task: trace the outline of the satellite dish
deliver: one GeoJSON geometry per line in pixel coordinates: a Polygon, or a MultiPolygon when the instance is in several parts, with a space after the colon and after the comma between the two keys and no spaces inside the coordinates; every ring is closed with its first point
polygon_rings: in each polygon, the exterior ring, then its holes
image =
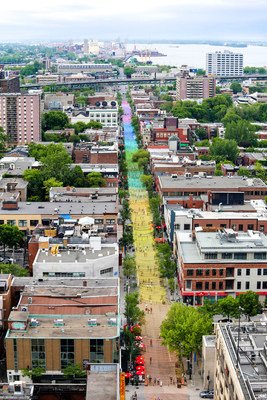
{"type": "Polygon", "coordinates": [[[103,101],[102,104],[105,108],[108,104],[107,101],[103,101]]]}
{"type": "Polygon", "coordinates": [[[100,102],[96,102],[95,105],[95,106],[99,107],[100,106],[100,102]]]}
{"type": "Polygon", "coordinates": [[[115,101],[111,101],[111,106],[115,107],[116,106],[116,102],[115,101]]]}

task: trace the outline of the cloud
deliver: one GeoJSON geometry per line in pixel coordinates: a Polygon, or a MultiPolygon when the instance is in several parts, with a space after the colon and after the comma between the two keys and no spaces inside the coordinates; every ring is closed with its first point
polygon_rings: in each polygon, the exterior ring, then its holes
{"type": "Polygon", "coordinates": [[[267,29],[264,22],[267,10],[267,5],[265,0],[206,0],[147,0],[136,0],[132,2],[125,2],[125,0],[102,0],[98,2],[91,0],[64,0],[47,0],[43,3],[30,0],[21,1],[15,0],[11,2],[5,2],[1,4],[0,25],[0,40],[36,40],[67,39],[71,37],[82,38],[86,35],[100,39],[104,37],[114,39],[114,31],[121,36],[135,38],[141,37],[179,39],[193,38],[218,39],[229,38],[234,39],[242,37],[245,39],[266,37],[267,29]]]}

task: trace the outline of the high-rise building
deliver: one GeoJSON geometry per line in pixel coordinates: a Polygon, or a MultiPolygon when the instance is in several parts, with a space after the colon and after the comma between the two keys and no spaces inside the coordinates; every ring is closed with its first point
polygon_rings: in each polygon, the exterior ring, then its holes
{"type": "Polygon", "coordinates": [[[18,76],[9,76],[8,71],[0,70],[0,93],[18,93],[20,90],[20,77],[18,76]]]}
{"type": "Polygon", "coordinates": [[[215,90],[216,86],[214,77],[200,76],[187,76],[183,77],[177,77],[176,94],[176,100],[195,99],[204,99],[216,96],[215,95],[215,90]]]}
{"type": "Polygon", "coordinates": [[[89,52],[88,39],[84,39],[83,49],[83,53],[88,54],[89,52]]]}
{"type": "Polygon", "coordinates": [[[228,51],[220,52],[218,51],[214,53],[207,53],[206,58],[206,73],[211,74],[217,76],[243,75],[243,54],[239,53],[235,53],[228,51]]]}
{"type": "Polygon", "coordinates": [[[9,137],[12,144],[35,142],[39,141],[41,137],[40,116],[40,94],[16,93],[2,94],[0,96],[0,124],[4,129],[5,132],[9,137]]]}

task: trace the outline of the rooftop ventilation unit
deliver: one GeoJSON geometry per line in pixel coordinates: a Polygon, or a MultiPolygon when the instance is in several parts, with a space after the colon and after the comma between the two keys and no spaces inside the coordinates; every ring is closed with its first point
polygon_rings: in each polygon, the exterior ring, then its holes
{"type": "Polygon", "coordinates": [[[21,309],[21,311],[26,312],[28,312],[28,307],[26,306],[22,306],[21,309]]]}
{"type": "Polygon", "coordinates": [[[32,297],[29,297],[28,300],[28,304],[32,304],[32,297]]]}
{"type": "Polygon", "coordinates": [[[62,319],[57,319],[55,320],[54,321],[54,326],[56,327],[60,327],[65,325],[64,322],[64,320],[62,319]]]}

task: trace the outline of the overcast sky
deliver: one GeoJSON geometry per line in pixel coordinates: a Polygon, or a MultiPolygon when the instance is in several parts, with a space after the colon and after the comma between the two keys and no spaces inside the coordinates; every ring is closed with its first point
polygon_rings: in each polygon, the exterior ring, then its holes
{"type": "Polygon", "coordinates": [[[132,40],[145,39],[149,40],[166,39],[248,40],[267,40],[267,26],[266,22],[267,8],[267,0],[128,0],[45,0],[41,1],[31,0],[15,0],[11,1],[3,0],[1,4],[0,21],[0,41],[45,40],[65,40],[69,39],[80,40],[84,38],[107,39],[113,40],[119,36],[122,40],[127,39],[132,40]]]}

